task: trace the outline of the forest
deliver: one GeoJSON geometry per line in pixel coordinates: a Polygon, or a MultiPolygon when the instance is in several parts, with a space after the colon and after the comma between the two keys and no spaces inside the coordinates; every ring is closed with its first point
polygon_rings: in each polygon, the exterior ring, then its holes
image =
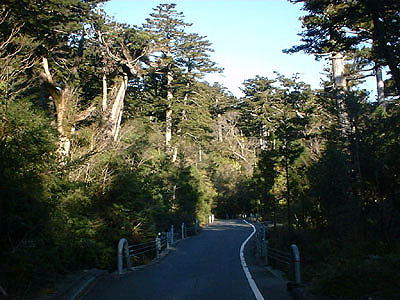
{"type": "Polygon", "coordinates": [[[379,299],[399,299],[400,237],[400,2],[396,0],[289,0],[303,5],[301,43],[282,50],[288,54],[302,52],[330,62],[320,88],[314,90],[296,74],[289,77],[276,72],[273,77],[257,76],[243,82],[243,97],[236,97],[221,84],[203,81],[205,74],[223,71],[210,57],[212,46],[207,37],[189,31],[191,24],[175,4],[159,4],[143,25],[136,26],[118,23],[101,8],[102,0],[1,0],[0,7],[0,294],[25,296],[34,294],[58,274],[89,268],[115,270],[116,245],[122,236],[138,243],[152,237],[172,224],[205,222],[212,212],[219,218],[235,218],[243,214],[256,214],[260,220],[275,224],[270,239],[279,247],[296,241],[302,254],[305,278],[313,293],[336,299],[359,299],[371,295],[379,299]],[[376,78],[376,99],[372,99],[361,86],[366,77],[376,78]]]}

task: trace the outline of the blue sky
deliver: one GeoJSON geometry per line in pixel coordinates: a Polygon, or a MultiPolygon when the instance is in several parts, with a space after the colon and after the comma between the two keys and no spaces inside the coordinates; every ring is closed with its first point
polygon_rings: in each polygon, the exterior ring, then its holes
{"type": "Polygon", "coordinates": [[[305,13],[301,9],[301,5],[294,5],[285,0],[177,0],[173,1],[133,0],[111,0],[105,4],[104,8],[108,14],[114,17],[117,21],[139,26],[145,22],[154,7],[161,3],[177,3],[176,9],[184,13],[186,22],[193,23],[189,30],[204,36],[210,41],[215,52],[211,53],[211,59],[224,69],[224,74],[209,74],[204,78],[211,83],[215,81],[222,83],[236,96],[241,96],[240,87],[245,79],[253,78],[257,75],[273,77],[273,70],[290,77],[293,73],[299,73],[301,79],[316,89],[319,85],[325,61],[317,62],[313,56],[298,53],[290,55],[281,53],[283,49],[299,44],[299,39],[297,35],[301,30],[301,22],[297,19],[305,13]]]}

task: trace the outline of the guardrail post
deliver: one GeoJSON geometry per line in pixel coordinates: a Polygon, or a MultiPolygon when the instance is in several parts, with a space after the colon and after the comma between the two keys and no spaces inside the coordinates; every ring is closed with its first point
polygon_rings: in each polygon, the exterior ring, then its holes
{"type": "Polygon", "coordinates": [[[170,249],[170,241],[171,237],[170,236],[170,232],[166,232],[166,245],[167,249],[170,249]]]}
{"type": "Polygon", "coordinates": [[[185,224],[184,221],[181,225],[181,235],[182,233],[181,237],[182,235],[182,240],[185,239],[185,224]]]}
{"type": "Polygon", "coordinates": [[[118,254],[117,259],[118,269],[118,273],[119,275],[123,274],[123,261],[124,251],[125,253],[127,269],[128,270],[132,269],[131,268],[130,254],[129,252],[128,243],[126,239],[125,238],[121,238],[118,245],[118,254]]]}
{"type": "Polygon", "coordinates": [[[197,234],[199,229],[199,220],[196,219],[195,222],[195,234],[197,234]]]}
{"type": "Polygon", "coordinates": [[[300,284],[301,284],[300,262],[300,256],[299,251],[297,245],[293,244],[290,248],[291,248],[292,262],[293,272],[295,284],[299,285],[300,284]]]}
{"type": "Polygon", "coordinates": [[[261,236],[262,240],[265,240],[266,238],[266,228],[265,224],[261,224],[261,236]]]}
{"type": "Polygon", "coordinates": [[[158,258],[159,258],[161,249],[161,240],[159,236],[157,236],[155,240],[156,251],[157,257],[158,258]]]}
{"type": "Polygon", "coordinates": [[[265,265],[268,265],[268,240],[266,240],[264,241],[265,249],[265,259],[264,257],[265,261],[265,265]]]}
{"type": "Polygon", "coordinates": [[[259,257],[261,256],[260,237],[259,231],[257,231],[256,234],[256,250],[259,257]]]}
{"type": "Polygon", "coordinates": [[[171,241],[171,245],[175,244],[174,243],[174,225],[171,225],[170,233],[171,241]]]}

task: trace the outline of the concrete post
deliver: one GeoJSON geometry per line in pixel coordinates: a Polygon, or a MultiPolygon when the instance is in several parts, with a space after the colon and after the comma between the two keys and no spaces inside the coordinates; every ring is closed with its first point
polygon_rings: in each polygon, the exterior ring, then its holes
{"type": "Polygon", "coordinates": [[[262,240],[266,240],[266,228],[265,224],[261,224],[261,228],[262,240]]]}
{"type": "Polygon", "coordinates": [[[294,280],[296,284],[301,284],[300,262],[300,258],[299,251],[297,245],[293,244],[290,248],[291,248],[292,262],[293,271],[294,275],[294,280]]]}
{"type": "Polygon", "coordinates": [[[131,270],[131,263],[129,250],[128,245],[128,243],[126,239],[123,238],[119,240],[118,249],[117,261],[118,269],[118,273],[119,275],[123,274],[124,270],[123,265],[123,261],[124,251],[125,253],[127,269],[127,270],[131,270]]]}
{"type": "Polygon", "coordinates": [[[257,254],[260,258],[261,256],[261,243],[260,234],[257,230],[256,237],[256,246],[257,254]]]}
{"type": "Polygon", "coordinates": [[[161,249],[161,240],[159,236],[157,236],[155,240],[156,251],[157,257],[158,258],[159,258],[161,249]]]}
{"type": "Polygon", "coordinates": [[[266,253],[264,239],[261,238],[260,240],[261,256],[261,257],[265,257],[265,251],[266,253]]]}
{"type": "Polygon", "coordinates": [[[170,249],[170,241],[171,237],[170,236],[170,232],[166,232],[166,245],[167,249],[170,249]]]}
{"type": "Polygon", "coordinates": [[[199,220],[196,219],[195,222],[195,234],[197,234],[199,229],[199,220]]]}
{"type": "Polygon", "coordinates": [[[181,227],[182,241],[185,237],[185,223],[183,223],[182,222],[181,227]]]}

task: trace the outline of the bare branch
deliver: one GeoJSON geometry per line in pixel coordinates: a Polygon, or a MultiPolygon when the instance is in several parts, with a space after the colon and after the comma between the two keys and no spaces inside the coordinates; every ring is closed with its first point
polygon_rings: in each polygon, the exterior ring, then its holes
{"type": "Polygon", "coordinates": [[[234,154],[243,160],[248,163],[248,161],[245,157],[240,154],[236,152],[233,152],[233,154],[234,154]]]}
{"type": "Polygon", "coordinates": [[[2,9],[4,10],[0,13],[3,15],[0,15],[0,24],[2,24],[7,18],[10,11],[8,10],[2,9]]]}
{"type": "Polygon", "coordinates": [[[93,104],[85,110],[80,112],[78,115],[76,115],[74,119],[76,123],[77,122],[82,121],[86,119],[96,110],[97,106],[94,104],[93,104]]]}
{"type": "MultiPolygon", "coordinates": [[[[21,25],[16,25],[16,26],[12,28],[12,30],[10,34],[6,40],[0,43],[0,50],[4,49],[15,37],[21,29],[22,28],[24,24],[19,24],[21,25]]],[[[1,25],[1,21],[0,23],[1,25]]]]}
{"type": "Polygon", "coordinates": [[[121,62],[121,58],[115,55],[111,52],[109,44],[106,42],[102,33],[100,30],[97,30],[98,39],[100,43],[100,45],[101,45],[105,46],[103,48],[106,52],[108,56],[117,62],[121,62]]]}

